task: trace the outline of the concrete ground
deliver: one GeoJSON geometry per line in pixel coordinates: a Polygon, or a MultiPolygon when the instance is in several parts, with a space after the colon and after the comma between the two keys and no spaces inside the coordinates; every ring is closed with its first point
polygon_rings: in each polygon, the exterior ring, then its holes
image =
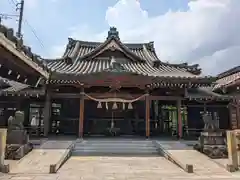
{"type": "Polygon", "coordinates": [[[163,157],[126,157],[88,156],[83,157],[71,157],[61,168],[56,174],[48,174],[44,173],[38,174],[17,174],[1,175],[0,178],[2,180],[54,180],[122,180],[178,180],[182,179],[186,180],[190,179],[199,180],[208,180],[206,179],[217,180],[221,179],[230,180],[240,180],[240,173],[229,173],[223,174],[222,172],[205,175],[206,174],[189,174],[185,172],[174,164],[170,162],[163,157]]]}

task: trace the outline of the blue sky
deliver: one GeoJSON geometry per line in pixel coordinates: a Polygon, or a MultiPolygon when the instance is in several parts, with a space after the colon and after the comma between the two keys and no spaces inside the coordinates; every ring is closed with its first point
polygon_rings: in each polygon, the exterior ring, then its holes
{"type": "MultiPolygon", "coordinates": [[[[25,6],[24,17],[34,29],[37,35],[40,39],[44,45],[45,49],[40,44],[37,39],[31,31],[31,29],[25,22],[23,25],[24,38],[27,42],[32,47],[35,52],[48,56],[51,52],[48,51],[48,47],[54,46],[54,45],[59,43],[71,35],[70,31],[71,27],[75,27],[80,25],[84,25],[89,27],[94,33],[100,32],[104,30],[109,27],[109,26],[105,19],[106,12],[108,7],[112,6],[117,3],[117,0],[40,0],[25,0],[25,6]]],[[[141,0],[140,2],[143,9],[147,10],[150,16],[154,16],[166,13],[170,9],[174,10],[183,9],[187,9],[187,0],[141,0]]],[[[12,0],[0,0],[0,12],[11,14],[16,14],[16,12],[12,0]]],[[[12,27],[16,28],[16,22],[15,18],[2,21],[12,27]]],[[[13,2],[17,2],[17,0],[13,0],[13,2]]]]}
{"type": "MultiPolygon", "coordinates": [[[[31,28],[24,21],[23,25],[24,43],[32,47],[32,51],[44,57],[57,57],[61,55],[67,42],[68,37],[84,40],[104,41],[109,26],[116,26],[119,31],[121,40],[131,42],[143,42],[154,41],[156,50],[161,60],[176,63],[188,62],[190,63],[199,63],[203,69],[205,73],[210,74],[216,73],[236,65],[240,64],[236,57],[240,55],[240,39],[237,35],[240,29],[240,25],[234,22],[239,21],[240,13],[240,0],[136,0],[25,0],[25,5],[24,18],[35,31],[40,40],[44,46],[44,48],[32,32],[31,28]]],[[[16,14],[14,5],[12,1],[17,2],[17,0],[0,0],[0,13],[16,14]]],[[[16,19],[2,20],[5,25],[16,28],[16,19]]]]}

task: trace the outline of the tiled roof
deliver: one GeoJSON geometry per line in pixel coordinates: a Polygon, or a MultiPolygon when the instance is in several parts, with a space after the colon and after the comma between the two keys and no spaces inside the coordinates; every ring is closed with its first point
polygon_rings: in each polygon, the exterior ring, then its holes
{"type": "Polygon", "coordinates": [[[120,48],[117,50],[122,50],[129,54],[131,56],[132,56],[141,61],[146,61],[151,63],[155,61],[159,61],[159,60],[155,52],[154,46],[153,42],[137,44],[133,44],[123,43],[120,41],[119,34],[116,28],[112,26],[108,32],[108,36],[105,42],[92,42],[75,40],[69,37],[69,41],[66,48],[63,58],[69,57],[73,59],[74,61],[83,59],[87,57],[93,53],[98,51],[102,49],[106,46],[108,45],[113,46],[117,46],[120,48]]]}
{"type": "Polygon", "coordinates": [[[116,28],[110,28],[106,41],[102,43],[98,42],[91,42],[74,40],[70,38],[64,54],[62,58],[53,60],[43,60],[48,68],[52,71],[52,79],[58,79],[56,75],[70,75],[74,76],[81,75],[110,71],[115,72],[122,72],[131,73],[148,76],[155,77],[180,78],[187,79],[191,78],[198,79],[209,79],[209,77],[203,77],[199,75],[201,71],[199,70],[197,65],[189,66],[185,63],[180,65],[164,63],[159,60],[156,54],[154,47],[153,42],[148,43],[134,44],[122,43],[118,35],[116,28]],[[121,68],[117,70],[118,69],[113,68],[111,64],[113,58],[115,59],[116,63],[120,64],[121,68]],[[104,52],[108,52],[109,53],[104,55],[104,52]],[[119,58],[119,52],[122,54],[119,58]],[[111,58],[107,56],[111,56],[111,58]]]}
{"type": "MultiPolygon", "coordinates": [[[[106,42],[102,43],[98,42],[93,42],[74,40],[70,38],[69,37],[69,42],[64,53],[63,58],[70,57],[74,60],[72,61],[80,60],[86,57],[86,56],[99,48],[100,49],[106,42]]],[[[122,48],[129,50],[131,54],[139,58],[140,60],[150,62],[148,63],[152,63],[159,60],[156,54],[153,46],[153,42],[148,43],[136,44],[130,44],[124,43],[124,44],[117,40],[116,41],[121,44],[122,48]]],[[[107,40],[110,41],[110,40],[111,39],[107,40]]]]}
{"type": "Polygon", "coordinates": [[[220,88],[229,86],[235,84],[237,82],[239,82],[240,84],[240,71],[238,72],[236,72],[232,74],[225,76],[224,76],[216,81],[216,85],[215,85],[213,90],[216,90],[220,88]]]}
{"type": "MultiPolygon", "coordinates": [[[[161,64],[165,66],[171,66],[184,68],[187,71],[197,75],[201,73],[201,69],[198,68],[198,65],[189,66],[187,63],[179,64],[170,64],[162,62],[161,62],[156,53],[154,46],[154,42],[144,43],[122,43],[119,38],[117,29],[113,27],[111,27],[108,33],[108,35],[107,39],[103,42],[93,42],[76,40],[71,38],[70,37],[64,53],[61,59],[65,59],[70,58],[72,62],[95,58],[97,54],[102,52],[107,49],[110,50],[116,50],[121,51],[131,59],[134,61],[141,62],[145,62],[155,66],[159,66],[159,64],[161,64]]],[[[46,60],[44,61],[48,61],[50,60],[46,60]]]]}
{"type": "Polygon", "coordinates": [[[23,40],[18,38],[15,35],[14,37],[14,32],[12,28],[8,28],[5,26],[0,24],[0,46],[4,47],[6,49],[29,66],[34,69],[41,74],[44,78],[48,78],[49,73],[48,72],[48,71],[41,61],[39,56],[33,53],[32,54],[31,48],[26,46],[23,44],[23,40]]]}
{"type": "MultiPolygon", "coordinates": [[[[49,69],[55,73],[63,74],[82,75],[86,74],[102,72],[110,68],[111,68],[111,61],[107,59],[95,59],[97,60],[85,61],[75,61],[71,64],[70,62],[70,64],[63,60],[50,61],[47,65],[49,69]]],[[[127,72],[134,73],[148,76],[161,77],[167,77],[188,78],[200,78],[200,76],[194,75],[188,72],[186,69],[182,68],[175,67],[162,64],[161,66],[157,68],[152,66],[151,64],[142,62],[131,62],[127,61],[129,62],[121,63],[121,65],[127,72]]]]}
{"type": "Polygon", "coordinates": [[[191,99],[206,99],[213,100],[211,99],[223,100],[227,100],[231,99],[231,96],[225,95],[220,94],[213,92],[213,87],[209,87],[211,86],[207,87],[201,87],[190,89],[187,90],[187,94],[186,98],[191,99]]]}
{"type": "Polygon", "coordinates": [[[34,96],[41,96],[45,94],[45,90],[42,88],[32,88],[29,86],[25,84],[20,83],[15,81],[9,80],[5,78],[0,77],[0,82],[4,82],[7,86],[8,87],[0,89],[0,95],[10,95],[8,94],[14,95],[34,96]]]}
{"type": "Polygon", "coordinates": [[[6,82],[4,83],[8,85],[8,87],[0,90],[0,93],[7,92],[17,92],[22,90],[30,86],[28,86],[28,85],[20,83],[15,81],[9,80],[5,78],[0,77],[0,80],[6,82]]]}

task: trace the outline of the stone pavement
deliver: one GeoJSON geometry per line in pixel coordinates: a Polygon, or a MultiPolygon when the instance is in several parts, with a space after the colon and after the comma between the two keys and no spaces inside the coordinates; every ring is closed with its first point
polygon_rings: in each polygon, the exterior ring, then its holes
{"type": "Polygon", "coordinates": [[[57,163],[64,154],[68,149],[73,142],[71,141],[46,141],[45,143],[41,145],[38,149],[35,149],[28,154],[23,158],[16,164],[11,169],[11,165],[10,168],[10,173],[13,174],[30,174],[49,173],[50,164],[52,164],[57,163]]]}
{"type": "Polygon", "coordinates": [[[200,175],[213,175],[211,174],[222,176],[227,176],[232,173],[229,172],[222,166],[215,162],[211,159],[203,154],[182,143],[178,141],[157,141],[163,149],[173,156],[176,159],[184,164],[192,164],[193,166],[194,173],[200,175]]]}
{"type": "Polygon", "coordinates": [[[216,174],[189,174],[185,172],[181,169],[167,160],[163,157],[106,157],[94,156],[90,157],[84,156],[86,157],[71,157],[62,167],[57,174],[27,174],[7,175],[3,175],[0,179],[3,180],[55,180],[117,180],[185,180],[191,180],[189,179],[198,180],[219,180],[223,179],[228,180],[240,180],[240,173],[216,174]]]}

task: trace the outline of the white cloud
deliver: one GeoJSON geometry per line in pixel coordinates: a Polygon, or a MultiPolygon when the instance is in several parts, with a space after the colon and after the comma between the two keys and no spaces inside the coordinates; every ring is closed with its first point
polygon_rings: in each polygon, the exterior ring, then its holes
{"type": "MultiPolygon", "coordinates": [[[[239,34],[240,30],[240,24],[238,23],[240,19],[240,0],[204,0],[192,1],[188,3],[189,9],[186,11],[179,11],[175,12],[169,11],[163,15],[153,17],[149,17],[147,11],[141,8],[140,3],[135,0],[120,0],[113,6],[108,8],[106,12],[106,21],[111,26],[115,26],[119,29],[120,36],[123,41],[134,42],[140,42],[155,41],[155,48],[161,60],[176,63],[186,62],[193,63],[199,63],[206,74],[215,74],[232,67],[240,64],[238,58],[240,55],[240,38],[239,34]]],[[[85,29],[84,31],[80,31],[77,27],[73,32],[74,37],[89,40],[103,40],[103,34],[106,35],[106,32],[93,35],[94,34],[85,29]]]]}

